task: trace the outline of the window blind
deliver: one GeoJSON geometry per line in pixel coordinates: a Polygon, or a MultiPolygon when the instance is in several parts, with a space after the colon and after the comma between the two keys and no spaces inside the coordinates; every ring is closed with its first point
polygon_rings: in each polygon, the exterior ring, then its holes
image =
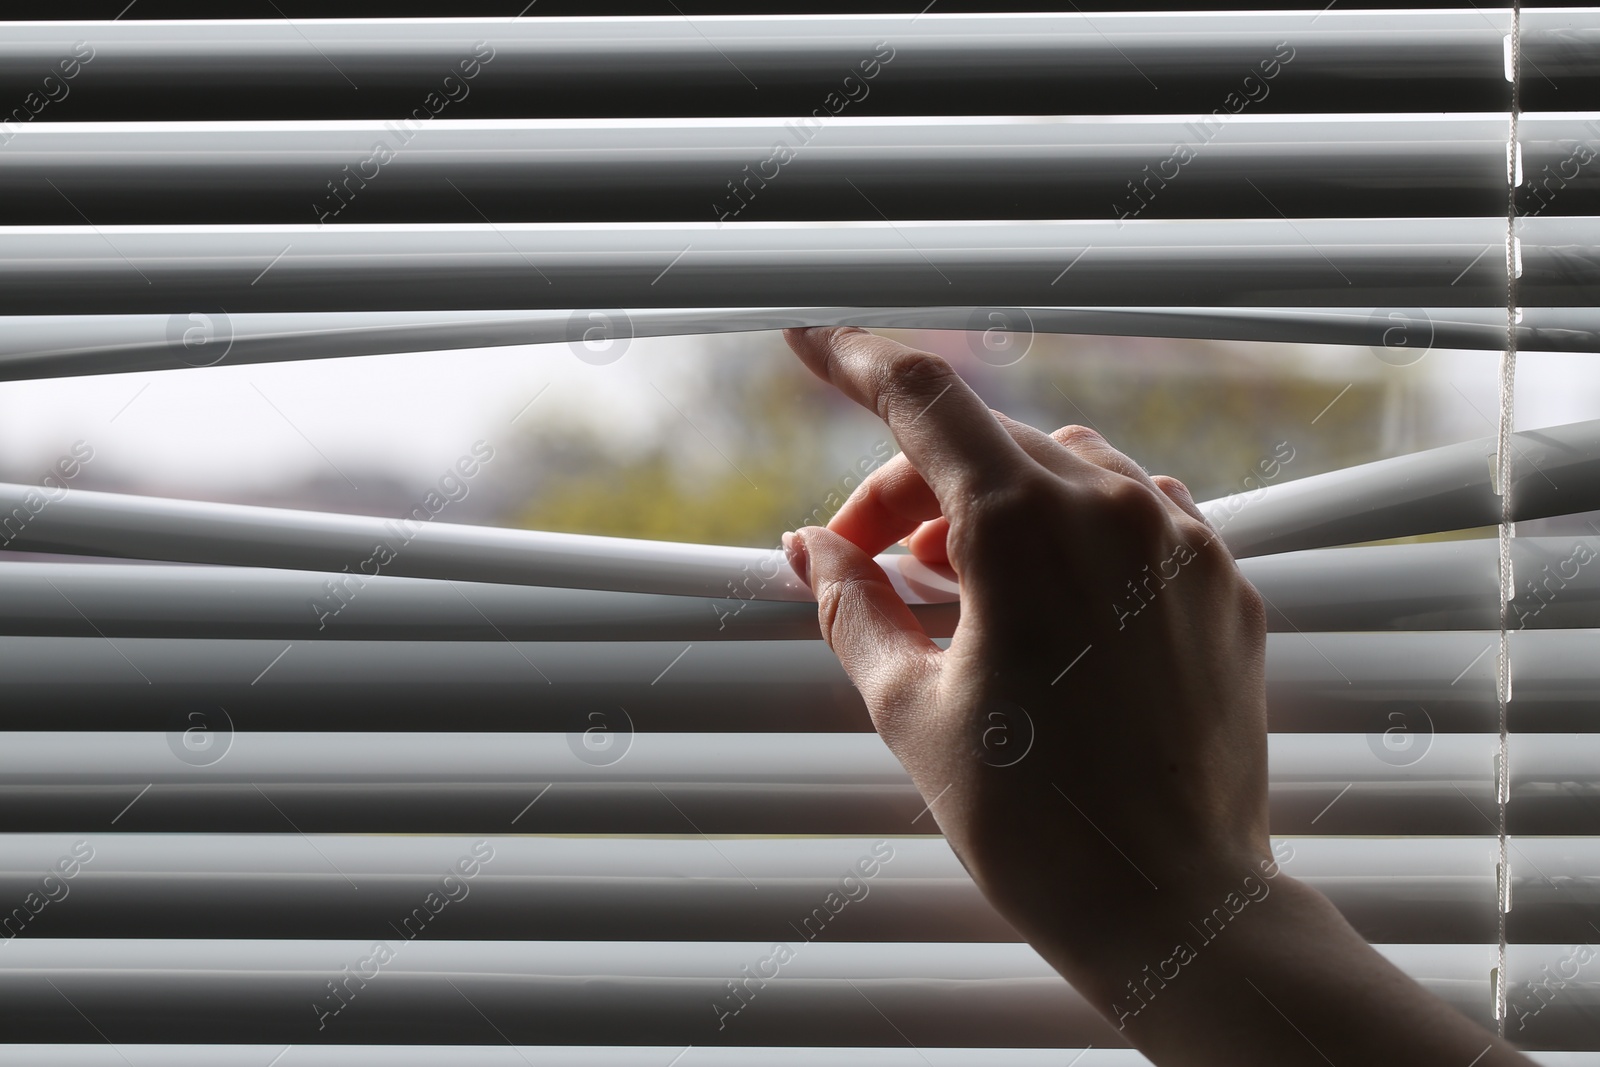
{"type": "MultiPolygon", "coordinates": [[[[0,231],[0,381],[384,354],[577,340],[598,320],[627,337],[835,324],[1005,331],[1405,346],[1569,353],[1600,351],[1599,8],[1323,11],[14,22],[1,35],[0,231]]],[[[85,557],[0,565],[0,1010],[8,1058],[37,1063],[1037,1064],[1128,1065],[1145,1062],[982,901],[815,630],[815,609],[776,551],[392,520],[7,483],[0,486],[0,541],[7,550],[85,557]],[[348,564],[400,535],[405,547],[376,575],[351,576],[348,564]]],[[[1600,419],[1527,427],[1212,500],[1203,505],[1267,601],[1272,834],[1285,868],[1325,892],[1384,954],[1468,1015],[1555,1064],[1600,1063],[1596,687],[1600,527],[1572,537],[1537,523],[1600,512],[1600,419]],[[1507,539],[1429,540],[1502,524],[1535,524],[1507,539]]],[[[906,555],[879,559],[936,639],[954,631],[959,589],[906,555]]]]}

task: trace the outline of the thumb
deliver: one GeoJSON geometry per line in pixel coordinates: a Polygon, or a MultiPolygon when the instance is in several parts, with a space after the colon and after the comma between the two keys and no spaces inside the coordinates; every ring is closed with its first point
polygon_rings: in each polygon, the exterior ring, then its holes
{"type": "Polygon", "coordinates": [[[783,539],[793,569],[811,588],[818,602],[820,630],[825,640],[864,699],[880,732],[889,735],[896,731],[884,729],[900,708],[922,704],[930,697],[942,650],[929,638],[879,566],[870,556],[841,535],[822,527],[807,527],[783,539]]]}

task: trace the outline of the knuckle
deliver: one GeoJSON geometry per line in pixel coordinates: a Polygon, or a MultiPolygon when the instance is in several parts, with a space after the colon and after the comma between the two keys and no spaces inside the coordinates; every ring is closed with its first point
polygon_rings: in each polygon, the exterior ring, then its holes
{"type": "MultiPolygon", "coordinates": [[[[1178,524],[1178,540],[1183,546],[1197,572],[1206,574],[1218,579],[1248,586],[1228,547],[1212,529],[1200,527],[1192,522],[1178,524]]],[[[1259,600],[1260,594],[1251,587],[1250,596],[1259,600]]]]}
{"type": "Polygon", "coordinates": [[[846,632],[852,625],[851,621],[869,606],[870,583],[855,577],[841,577],[824,580],[814,592],[817,601],[819,626],[823,637],[830,648],[837,649],[840,641],[848,636],[846,632]]]}
{"type": "Polygon", "coordinates": [[[1205,523],[1187,514],[1173,517],[1179,539],[1197,555],[1206,555],[1210,553],[1218,553],[1227,557],[1228,561],[1232,561],[1231,554],[1215,530],[1205,523]]]}
{"type": "Polygon", "coordinates": [[[1103,445],[1107,443],[1106,438],[1091,428],[1081,425],[1073,424],[1056,429],[1050,436],[1059,443],[1070,447],[1075,444],[1086,444],[1103,445]]]}
{"type": "Polygon", "coordinates": [[[919,398],[930,392],[936,393],[950,385],[958,377],[952,366],[943,358],[929,353],[914,351],[898,352],[886,362],[883,369],[883,386],[879,391],[877,409],[879,416],[887,420],[889,403],[897,399],[906,397],[919,398]]]}
{"type": "Polygon", "coordinates": [[[1267,626],[1267,612],[1265,600],[1253,584],[1241,576],[1238,583],[1239,589],[1239,610],[1242,618],[1253,633],[1265,633],[1267,626]]]}
{"type": "Polygon", "coordinates": [[[1241,577],[1239,582],[1241,602],[1252,614],[1263,614],[1266,602],[1253,583],[1241,577]]]}
{"type": "Polygon", "coordinates": [[[1213,531],[1205,529],[1195,550],[1202,561],[1223,569],[1238,573],[1237,564],[1231,551],[1221,537],[1213,531]]]}
{"type": "Polygon", "coordinates": [[[1118,477],[1110,480],[1102,487],[1100,505],[1104,514],[1114,522],[1140,529],[1158,530],[1166,528],[1170,522],[1167,506],[1145,485],[1130,478],[1118,477]]]}
{"type": "Polygon", "coordinates": [[[1192,498],[1192,494],[1184,482],[1178,479],[1167,475],[1156,475],[1152,477],[1153,483],[1164,492],[1177,492],[1192,498]]]}
{"type": "Polygon", "coordinates": [[[835,645],[838,627],[849,585],[848,581],[837,579],[831,579],[821,583],[815,592],[818,608],[819,625],[823,637],[831,649],[835,645]]]}

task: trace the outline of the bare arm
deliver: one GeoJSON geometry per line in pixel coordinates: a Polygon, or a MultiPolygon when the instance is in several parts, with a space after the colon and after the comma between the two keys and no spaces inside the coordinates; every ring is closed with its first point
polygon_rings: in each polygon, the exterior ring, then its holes
{"type": "Polygon", "coordinates": [[[869,476],[830,523],[787,537],[791,562],[817,593],[822,633],[863,696],[879,732],[909,772],[951,845],[989,900],[1052,965],[1156,1064],[1429,1064],[1460,1067],[1531,1063],[1399,972],[1361,938],[1323,896],[1279,870],[1268,838],[1263,603],[1180,482],[1148,475],[1094,432],[1071,426],[1049,435],[992,412],[942,360],[853,327],[785,331],[788,343],[813,372],[885,419],[904,453],[869,476]],[[931,642],[871,557],[906,537],[920,559],[953,567],[962,587],[962,619],[947,651],[931,642]]]}

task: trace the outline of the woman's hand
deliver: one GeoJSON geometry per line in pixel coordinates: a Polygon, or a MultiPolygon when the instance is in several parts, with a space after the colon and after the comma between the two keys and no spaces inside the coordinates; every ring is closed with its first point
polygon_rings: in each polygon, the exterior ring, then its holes
{"type": "Polygon", "coordinates": [[[1149,475],[1095,432],[1073,425],[1048,435],[990,410],[943,360],[855,327],[786,330],[786,341],[813,372],[885,420],[904,453],[869,476],[825,529],[811,526],[785,538],[791,564],[817,595],[822,634],[861,693],[879,733],[906,768],[954,851],[1001,914],[1138,1047],[1162,1064],[1407,1063],[1527,1063],[1395,969],[1356,934],[1326,899],[1278,870],[1268,836],[1263,604],[1181,482],[1149,475]],[[961,587],[961,618],[947,651],[930,641],[871,557],[905,538],[918,558],[953,568],[961,587]]]}
{"type": "Polygon", "coordinates": [[[993,412],[942,360],[856,328],[788,330],[790,346],[815,373],[885,419],[904,453],[871,474],[825,529],[807,528],[791,540],[791,559],[818,596],[823,634],[862,694],[879,732],[910,773],[948,840],[984,891],[1024,935],[1049,932],[1069,976],[1089,984],[1102,962],[1124,956],[1131,938],[1142,942],[1153,917],[1196,895],[1222,897],[1272,864],[1267,828],[1263,604],[1179,481],[1151,477],[1092,430],[1072,425],[1049,435],[993,412]],[[871,556],[909,536],[911,550],[926,562],[949,565],[961,581],[963,613],[947,652],[926,637],[871,556]]]}

